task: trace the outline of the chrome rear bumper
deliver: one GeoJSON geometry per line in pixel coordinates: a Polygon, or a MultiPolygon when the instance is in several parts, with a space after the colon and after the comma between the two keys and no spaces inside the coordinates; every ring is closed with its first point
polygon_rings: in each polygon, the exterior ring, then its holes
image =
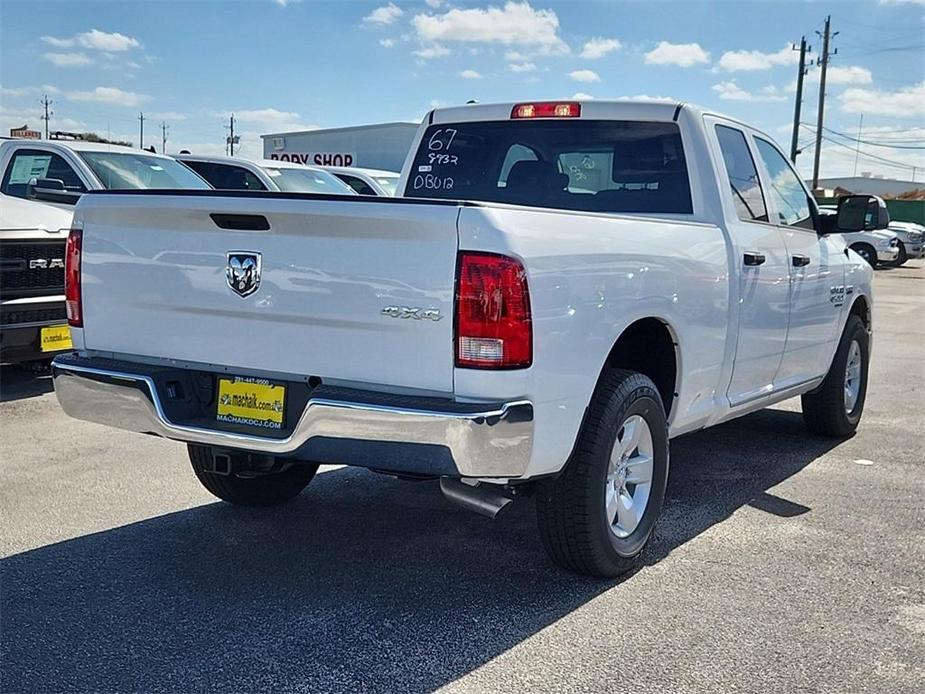
{"type": "Polygon", "coordinates": [[[131,431],[157,435],[169,439],[255,453],[423,474],[516,478],[525,474],[532,454],[533,408],[529,401],[482,404],[457,403],[447,400],[441,408],[434,408],[432,399],[422,408],[422,398],[387,396],[373,392],[365,403],[360,390],[343,391],[351,397],[340,398],[336,389],[325,388],[325,397],[310,397],[295,426],[284,439],[182,425],[168,420],[154,381],[145,371],[151,367],[136,363],[112,368],[107,361],[69,355],[55,359],[53,366],[54,390],[63,409],[71,417],[131,431]],[[380,403],[384,396],[390,404],[380,403]]]}

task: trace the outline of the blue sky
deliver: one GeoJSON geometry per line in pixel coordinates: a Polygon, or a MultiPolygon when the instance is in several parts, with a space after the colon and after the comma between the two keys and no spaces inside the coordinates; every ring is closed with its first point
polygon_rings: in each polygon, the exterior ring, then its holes
{"type": "MultiPolygon", "coordinates": [[[[695,102],[753,122],[789,147],[796,65],[790,46],[805,33],[818,57],[822,42],[816,34],[828,13],[838,34],[829,75],[826,126],[832,130],[823,146],[823,174],[851,174],[855,167],[854,138],[863,113],[863,141],[856,169],[909,179],[917,166],[917,180],[925,180],[925,42],[925,0],[691,2],[614,2],[409,0],[318,2],[308,0],[40,2],[0,1],[0,127],[41,126],[39,100],[46,92],[54,102],[51,129],[92,131],[138,142],[138,111],[146,114],[146,144],[160,144],[160,122],[169,123],[168,151],[222,152],[227,112],[236,112],[244,155],[260,154],[259,134],[312,127],[329,127],[389,120],[417,120],[433,105],[584,95],[600,98],[651,96],[695,102]]],[[[815,123],[818,68],[808,75],[802,121],[815,123]]],[[[803,172],[811,170],[811,149],[798,160],[803,172]]],[[[800,142],[811,142],[813,133],[804,129],[800,142]]]]}

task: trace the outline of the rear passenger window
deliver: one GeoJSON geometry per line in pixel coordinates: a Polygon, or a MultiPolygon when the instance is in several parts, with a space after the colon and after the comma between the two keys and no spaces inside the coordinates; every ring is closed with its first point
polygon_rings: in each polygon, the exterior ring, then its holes
{"type": "Polygon", "coordinates": [[[72,167],[59,155],[51,152],[34,149],[23,149],[15,152],[4,174],[0,188],[0,192],[14,197],[27,198],[27,189],[30,181],[44,178],[49,179],[57,179],[63,181],[66,190],[81,193],[86,192],[86,188],[72,167]]]}
{"type": "Polygon", "coordinates": [[[759,155],[767,170],[770,177],[769,192],[776,212],[778,224],[809,229],[814,229],[814,223],[810,209],[808,195],[800,180],[787,161],[772,144],[760,138],[755,138],[759,155]]]}
{"type": "Polygon", "coordinates": [[[755,163],[748,148],[744,132],[727,126],[716,125],[716,133],[723,158],[737,215],[742,220],[768,222],[768,214],[755,163]]]}

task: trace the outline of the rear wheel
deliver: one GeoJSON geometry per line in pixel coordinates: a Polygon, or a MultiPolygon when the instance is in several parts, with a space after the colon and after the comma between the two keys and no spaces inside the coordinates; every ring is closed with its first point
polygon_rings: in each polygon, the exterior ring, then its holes
{"type": "Polygon", "coordinates": [[[221,473],[216,471],[214,452],[210,447],[193,444],[188,444],[188,453],[194,472],[202,485],[211,493],[217,497],[232,504],[246,506],[269,506],[281,504],[297,496],[316,474],[319,464],[276,459],[264,470],[236,471],[233,465],[221,473]]]}
{"type": "Polygon", "coordinates": [[[575,572],[601,577],[615,577],[632,569],[651,535],[663,504],[668,472],[668,438],[666,417],[660,396],[653,382],[646,376],[628,370],[614,370],[604,375],[595,393],[573,457],[558,478],[545,482],[537,493],[537,514],[541,538],[545,549],[556,564],[575,572]]]}
{"type": "Polygon", "coordinates": [[[853,314],[849,319],[829,371],[824,381],[814,392],[802,395],[802,406],[804,421],[810,431],[824,436],[843,437],[854,434],[861,418],[866,398],[869,362],[869,335],[863,321],[853,314]]]}
{"type": "Polygon", "coordinates": [[[860,243],[851,246],[851,249],[855,251],[859,255],[872,267],[876,268],[877,262],[877,257],[875,249],[868,244],[860,243]]]}

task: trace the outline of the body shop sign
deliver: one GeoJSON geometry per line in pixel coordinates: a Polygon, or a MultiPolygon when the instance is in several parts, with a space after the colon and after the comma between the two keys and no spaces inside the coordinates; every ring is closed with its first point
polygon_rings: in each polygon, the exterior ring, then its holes
{"type": "Polygon", "coordinates": [[[356,159],[355,154],[351,152],[327,152],[305,153],[293,152],[289,153],[285,152],[274,152],[270,154],[270,159],[295,163],[306,165],[348,167],[353,166],[356,159]]]}

